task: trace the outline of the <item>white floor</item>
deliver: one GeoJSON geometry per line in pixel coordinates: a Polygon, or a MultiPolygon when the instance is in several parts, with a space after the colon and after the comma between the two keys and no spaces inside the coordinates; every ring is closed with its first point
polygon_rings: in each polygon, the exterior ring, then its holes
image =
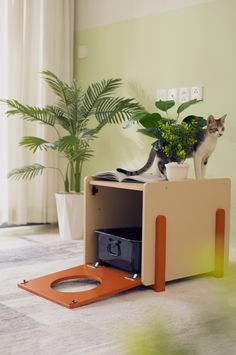
{"type": "Polygon", "coordinates": [[[83,241],[61,241],[55,228],[44,229],[40,227],[33,230],[26,228],[11,230],[0,230],[0,355],[21,355],[26,354],[43,355],[112,354],[117,355],[128,354],[147,355],[151,354],[172,355],[196,354],[207,355],[236,355],[236,252],[232,249],[230,256],[232,273],[222,279],[217,279],[210,276],[199,277],[168,283],[165,292],[156,294],[152,289],[141,287],[74,310],[65,308],[22,290],[16,286],[21,280],[34,278],[42,275],[72,267],[83,263],[83,241]]]}

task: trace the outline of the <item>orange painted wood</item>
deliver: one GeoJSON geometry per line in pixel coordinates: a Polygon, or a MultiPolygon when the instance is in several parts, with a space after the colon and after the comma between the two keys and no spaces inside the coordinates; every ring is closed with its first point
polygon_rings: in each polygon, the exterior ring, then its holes
{"type": "Polygon", "coordinates": [[[30,280],[25,283],[18,284],[18,287],[68,308],[74,308],[97,301],[101,299],[141,285],[141,278],[137,278],[133,280],[125,278],[130,276],[130,273],[125,272],[109,267],[99,266],[98,268],[94,268],[87,264],[88,265],[82,265],[72,268],[54,273],[30,280]],[[64,280],[75,279],[78,278],[93,279],[99,281],[100,284],[95,288],[89,290],[77,292],[63,292],[53,289],[53,285],[64,280]]]}
{"type": "Polygon", "coordinates": [[[217,277],[223,277],[224,273],[224,257],[225,227],[225,210],[223,209],[218,209],[216,212],[216,216],[215,237],[215,269],[214,276],[217,277]]]}
{"type": "Polygon", "coordinates": [[[156,292],[160,292],[165,290],[166,260],[166,217],[161,215],[156,217],[156,231],[155,252],[155,282],[154,287],[153,287],[156,292]]]}

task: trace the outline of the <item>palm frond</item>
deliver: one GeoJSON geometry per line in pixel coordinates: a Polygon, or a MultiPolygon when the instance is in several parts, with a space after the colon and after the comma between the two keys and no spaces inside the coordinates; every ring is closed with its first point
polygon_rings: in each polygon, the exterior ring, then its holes
{"type": "Polygon", "coordinates": [[[72,104],[68,107],[68,115],[71,127],[71,134],[76,135],[77,133],[78,127],[78,125],[80,129],[81,128],[83,120],[83,118],[78,116],[78,106],[76,103],[72,104]]]}
{"type": "Polygon", "coordinates": [[[109,79],[107,80],[103,80],[100,82],[95,83],[90,85],[87,90],[84,96],[80,110],[83,117],[87,117],[92,114],[93,114],[95,106],[98,100],[101,99],[105,98],[108,94],[112,93],[115,89],[121,86],[121,79],[109,79]]]}
{"type": "MultiPolygon", "coordinates": [[[[49,86],[57,96],[59,99],[57,105],[65,115],[68,111],[70,105],[76,105],[77,107],[77,104],[80,100],[82,96],[82,89],[76,81],[72,82],[74,83],[70,85],[61,80],[53,73],[50,71],[46,70],[42,72],[45,80],[49,86]]],[[[72,117],[75,119],[76,115],[72,117]]]]}
{"type": "Polygon", "coordinates": [[[68,106],[68,112],[66,113],[62,111],[60,107],[56,106],[48,106],[48,108],[55,117],[56,119],[56,124],[63,127],[70,135],[77,135],[78,131],[79,131],[86,125],[87,121],[87,119],[85,119],[77,114],[78,112],[77,105],[75,104],[71,104],[73,105],[68,106]]]}
{"type": "Polygon", "coordinates": [[[54,93],[66,103],[67,103],[67,101],[65,91],[70,86],[58,78],[55,74],[48,70],[45,70],[40,73],[43,75],[44,79],[52,90],[53,90],[54,93]]]}
{"type": "Polygon", "coordinates": [[[96,117],[99,122],[101,122],[105,121],[109,123],[120,123],[132,117],[133,113],[141,109],[141,106],[137,103],[133,101],[133,99],[116,98],[110,97],[103,98],[105,99],[99,101],[96,107],[95,117],[96,117]]]}
{"type": "Polygon", "coordinates": [[[88,143],[91,140],[98,137],[97,136],[97,135],[102,128],[103,127],[105,126],[107,122],[105,120],[100,123],[99,124],[96,128],[85,128],[81,130],[78,136],[78,137],[80,140],[88,143]]]}
{"type": "Polygon", "coordinates": [[[16,100],[4,100],[4,101],[8,106],[10,109],[6,111],[6,115],[8,116],[15,115],[20,115],[24,120],[33,121],[37,121],[47,125],[54,126],[55,122],[55,118],[53,114],[51,114],[49,110],[46,108],[32,107],[34,106],[24,105],[22,104],[16,100]]]}
{"type": "Polygon", "coordinates": [[[78,160],[83,161],[87,160],[93,156],[93,151],[89,149],[88,148],[88,144],[85,139],[84,144],[83,142],[79,137],[73,136],[65,136],[60,139],[54,143],[55,146],[58,151],[64,153],[69,161],[72,162],[78,160]]]}
{"type": "Polygon", "coordinates": [[[93,150],[89,149],[87,148],[89,147],[83,147],[81,148],[72,154],[70,155],[72,156],[68,157],[69,161],[71,162],[79,160],[81,162],[83,162],[90,159],[92,156],[93,158],[93,150]]]}
{"type": "Polygon", "coordinates": [[[59,152],[70,152],[73,150],[78,148],[80,142],[78,138],[79,137],[68,135],[70,136],[64,136],[55,142],[54,144],[56,148],[59,152]]]}
{"type": "Polygon", "coordinates": [[[22,138],[22,139],[19,143],[20,145],[25,147],[33,151],[34,154],[38,149],[47,151],[49,149],[55,149],[55,148],[54,144],[47,141],[41,138],[33,136],[26,136],[22,138]]]}
{"type": "Polygon", "coordinates": [[[68,132],[72,135],[76,135],[79,130],[87,123],[87,119],[80,115],[79,110],[79,100],[75,98],[74,99],[66,108],[66,112],[65,110],[62,106],[58,104],[57,106],[47,106],[51,113],[55,115],[56,120],[56,124],[60,125],[61,126],[68,132]]]}
{"type": "Polygon", "coordinates": [[[58,106],[47,106],[47,108],[55,118],[55,124],[56,124],[62,127],[68,132],[71,134],[73,134],[73,130],[71,124],[71,120],[68,116],[68,113],[63,110],[58,106]]]}
{"type": "Polygon", "coordinates": [[[15,169],[10,172],[9,171],[8,177],[16,180],[25,179],[32,179],[38,175],[43,173],[43,171],[46,167],[40,164],[37,164],[36,162],[36,164],[24,166],[20,168],[15,169]]]}

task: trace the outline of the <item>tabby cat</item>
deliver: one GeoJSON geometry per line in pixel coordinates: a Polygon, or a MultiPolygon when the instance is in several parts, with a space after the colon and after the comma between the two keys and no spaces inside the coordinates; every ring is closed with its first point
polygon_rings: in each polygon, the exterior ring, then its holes
{"type": "MultiPolygon", "coordinates": [[[[194,166],[196,179],[203,179],[205,176],[206,166],[208,162],[209,157],[213,152],[216,146],[217,139],[223,135],[225,129],[224,127],[225,119],[227,115],[226,114],[219,119],[215,119],[211,114],[207,120],[207,128],[197,132],[195,137],[196,141],[191,151],[188,155],[187,158],[193,157],[194,162],[194,166]]],[[[155,173],[159,176],[166,177],[166,171],[165,164],[169,162],[167,158],[161,151],[157,151],[152,148],[149,155],[148,159],[146,163],[143,167],[138,170],[134,171],[130,171],[120,168],[116,170],[129,176],[139,175],[147,171],[153,164],[156,159],[155,169],[155,173]]]]}

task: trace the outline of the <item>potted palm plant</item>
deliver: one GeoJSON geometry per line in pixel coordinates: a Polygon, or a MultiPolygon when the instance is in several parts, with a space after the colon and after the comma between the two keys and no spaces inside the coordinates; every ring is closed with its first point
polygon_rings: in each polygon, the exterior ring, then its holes
{"type": "Polygon", "coordinates": [[[184,179],[187,175],[188,166],[185,162],[185,160],[190,154],[196,141],[196,131],[203,129],[206,125],[206,120],[202,117],[191,115],[187,116],[181,120],[180,116],[182,112],[192,105],[202,101],[194,99],[181,104],[177,109],[177,113],[176,117],[169,116],[169,110],[173,108],[176,104],[174,100],[163,101],[161,100],[154,103],[159,112],[151,113],[145,111],[135,112],[130,121],[132,123],[137,122],[143,127],[138,129],[138,131],[156,140],[152,144],[153,148],[157,151],[165,163],[168,180],[184,179]],[[177,176],[173,175],[174,172],[177,176]]]}
{"type": "Polygon", "coordinates": [[[85,91],[76,80],[70,85],[60,79],[53,73],[47,70],[42,72],[43,77],[58,99],[56,105],[49,105],[42,108],[25,105],[16,100],[3,100],[8,106],[7,116],[19,115],[23,120],[37,122],[48,126],[55,130],[57,138],[53,141],[48,141],[40,137],[32,136],[26,136],[18,143],[34,153],[40,150],[48,151],[51,150],[56,151],[64,157],[66,162],[65,170],[62,170],[57,167],[50,167],[37,163],[32,164],[17,168],[13,170],[9,173],[9,178],[20,179],[31,179],[43,173],[44,169],[57,169],[63,180],[64,190],[64,194],[56,194],[58,217],[62,214],[62,219],[58,218],[60,234],[63,238],[70,238],[74,239],[81,238],[81,227],[82,223],[74,229],[71,221],[66,222],[67,215],[73,220],[78,221],[78,213],[80,213],[83,207],[79,207],[77,212],[75,199],[82,200],[81,193],[81,175],[84,162],[93,157],[93,152],[90,146],[90,142],[94,139],[102,128],[107,124],[117,124],[130,118],[135,111],[140,110],[140,105],[129,98],[115,97],[112,95],[115,90],[121,86],[121,79],[110,79],[91,84],[85,91]],[[68,206],[71,207],[70,211],[66,211],[68,206]],[[94,121],[90,121],[92,117],[96,117],[94,121]],[[91,126],[95,121],[95,127],[91,126]]]}

